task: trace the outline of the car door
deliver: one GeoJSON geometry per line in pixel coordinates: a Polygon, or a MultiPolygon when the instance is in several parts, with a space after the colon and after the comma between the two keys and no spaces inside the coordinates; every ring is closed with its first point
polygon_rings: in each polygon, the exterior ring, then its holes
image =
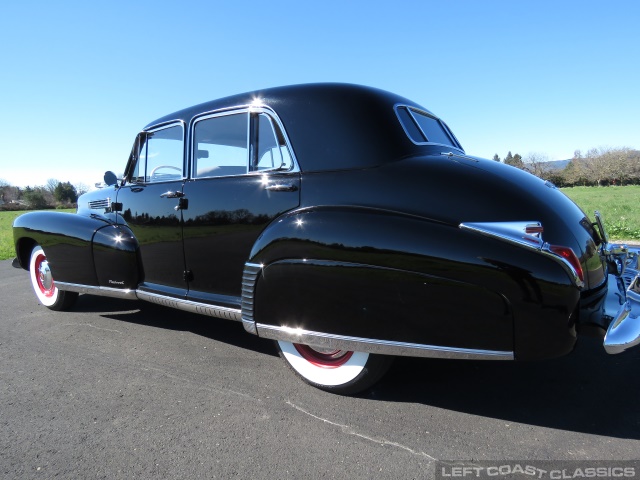
{"type": "Polygon", "coordinates": [[[298,206],[300,185],[299,172],[282,127],[273,112],[252,108],[204,116],[193,121],[191,139],[191,179],[184,184],[184,198],[189,200],[188,209],[182,211],[184,220],[183,226],[185,261],[189,285],[189,298],[196,301],[239,308],[243,269],[256,239],[268,224],[281,214],[298,206]]]}
{"type": "Polygon", "coordinates": [[[184,146],[185,130],[182,121],[156,127],[139,135],[126,174],[126,183],[118,190],[117,203],[120,214],[117,221],[124,223],[130,227],[139,243],[143,275],[142,283],[139,288],[166,295],[179,296],[186,295],[187,285],[184,275],[184,260],[182,238],[182,221],[181,210],[184,206],[183,194],[184,174],[184,146]]]}

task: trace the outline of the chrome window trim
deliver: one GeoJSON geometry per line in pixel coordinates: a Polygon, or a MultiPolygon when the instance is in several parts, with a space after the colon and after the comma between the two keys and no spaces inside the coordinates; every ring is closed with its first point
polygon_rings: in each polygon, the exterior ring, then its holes
{"type": "MultiPolygon", "coordinates": [[[[187,130],[186,122],[180,119],[175,119],[158,124],[146,127],[138,134],[134,146],[135,150],[139,149],[139,137],[140,133],[153,133],[180,125],[182,129],[183,155],[183,161],[181,178],[155,182],[146,181],[146,170],[145,173],[145,182],[133,182],[126,178],[126,183],[129,185],[146,185],[168,183],[179,181],[183,182],[188,177],[186,176],[187,170],[187,157],[186,153],[187,141],[187,130]]],[[[139,152],[136,152],[136,165],[139,160],[139,152]]]]}
{"type": "Polygon", "coordinates": [[[198,180],[208,178],[223,178],[236,177],[248,175],[261,175],[295,173],[300,173],[299,164],[285,128],[276,112],[268,106],[255,104],[257,105],[240,105],[232,107],[227,107],[199,114],[192,119],[190,124],[188,141],[189,145],[189,178],[193,180],[198,180]],[[242,113],[248,113],[247,122],[247,153],[246,172],[242,174],[223,176],[196,176],[193,170],[195,165],[195,127],[198,122],[208,119],[242,113]],[[291,158],[291,168],[287,170],[250,170],[251,150],[251,113],[265,113],[276,123],[284,138],[285,144],[291,158]]]}
{"type": "Polygon", "coordinates": [[[273,173],[277,174],[288,173],[299,173],[300,171],[299,165],[291,144],[290,140],[282,122],[276,112],[268,106],[262,105],[258,106],[254,106],[250,107],[251,113],[264,113],[268,115],[272,121],[276,123],[282,134],[284,139],[285,145],[289,153],[291,160],[291,167],[287,170],[265,170],[261,171],[259,170],[249,171],[249,174],[260,175],[273,173]]]}
{"type": "Polygon", "coordinates": [[[413,144],[423,146],[423,145],[438,146],[459,150],[464,154],[466,154],[460,143],[448,126],[439,118],[427,110],[418,108],[404,104],[399,103],[394,105],[394,111],[401,126],[407,137],[413,144]],[[402,120],[399,113],[399,108],[406,108],[414,124],[424,137],[424,138],[428,138],[428,137],[418,123],[413,113],[415,111],[432,118],[439,122],[444,131],[450,138],[452,144],[445,144],[433,142],[417,142],[412,138],[402,120]]]}
{"type": "Polygon", "coordinates": [[[514,360],[514,351],[500,351],[452,347],[422,344],[337,335],[280,326],[276,326],[256,323],[258,335],[262,338],[300,343],[321,348],[328,348],[388,355],[418,357],[478,360],[514,360]]]}

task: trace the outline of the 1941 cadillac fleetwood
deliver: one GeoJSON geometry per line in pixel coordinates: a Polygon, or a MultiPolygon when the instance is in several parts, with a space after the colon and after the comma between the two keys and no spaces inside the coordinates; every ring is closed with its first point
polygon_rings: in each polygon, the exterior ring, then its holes
{"type": "Polygon", "coordinates": [[[638,253],[609,243],[598,214],[595,223],[552,184],[511,166],[467,155],[447,124],[422,106],[396,95],[368,87],[338,84],[312,84],[262,90],[216,100],[179,111],[152,122],[138,134],[122,178],[107,171],[104,187],[79,197],[77,213],[35,212],[20,216],[14,223],[16,265],[30,271],[31,283],[40,302],[53,310],[67,310],[80,293],[144,300],[213,317],[241,321],[248,333],[275,340],[281,356],[304,381],[322,389],[348,395],[365,389],[381,378],[395,355],[469,359],[510,360],[546,359],[571,352],[579,332],[601,331],[606,351],[614,354],[640,343],[638,253]]]}

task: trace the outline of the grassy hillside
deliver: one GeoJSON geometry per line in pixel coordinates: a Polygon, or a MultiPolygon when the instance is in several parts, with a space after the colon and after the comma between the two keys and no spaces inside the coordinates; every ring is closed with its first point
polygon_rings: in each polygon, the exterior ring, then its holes
{"type": "MultiPolygon", "coordinates": [[[[635,240],[640,241],[640,186],[625,186],[623,187],[577,187],[561,189],[562,191],[576,202],[589,216],[593,220],[593,210],[598,210],[604,215],[605,225],[612,240],[635,240]]],[[[25,213],[23,210],[16,212],[0,212],[0,260],[10,259],[15,256],[11,226],[15,218],[21,214],[25,213]]]]}

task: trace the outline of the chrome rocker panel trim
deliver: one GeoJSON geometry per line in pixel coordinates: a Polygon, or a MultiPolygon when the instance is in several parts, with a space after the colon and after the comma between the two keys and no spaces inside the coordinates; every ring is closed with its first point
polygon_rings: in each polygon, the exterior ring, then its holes
{"type": "Polygon", "coordinates": [[[193,313],[219,318],[236,321],[241,321],[241,310],[231,308],[212,305],[173,297],[169,297],[153,293],[142,291],[137,291],[136,294],[139,299],[153,303],[193,313]]]}
{"type": "Polygon", "coordinates": [[[60,290],[108,297],[133,300],[137,300],[136,292],[135,290],[127,289],[119,289],[107,287],[90,286],[70,283],[56,281],[55,286],[60,290]]]}
{"type": "Polygon", "coordinates": [[[300,343],[323,348],[368,352],[367,353],[402,356],[476,360],[514,360],[514,353],[510,351],[479,350],[431,345],[417,344],[329,334],[285,327],[268,325],[256,323],[257,334],[262,338],[300,343]]]}
{"type": "Polygon", "coordinates": [[[63,282],[56,282],[56,286],[60,290],[100,296],[132,300],[141,300],[181,310],[212,317],[236,321],[241,321],[241,310],[196,302],[189,300],[165,296],[153,293],[136,290],[82,285],[63,282]]]}

